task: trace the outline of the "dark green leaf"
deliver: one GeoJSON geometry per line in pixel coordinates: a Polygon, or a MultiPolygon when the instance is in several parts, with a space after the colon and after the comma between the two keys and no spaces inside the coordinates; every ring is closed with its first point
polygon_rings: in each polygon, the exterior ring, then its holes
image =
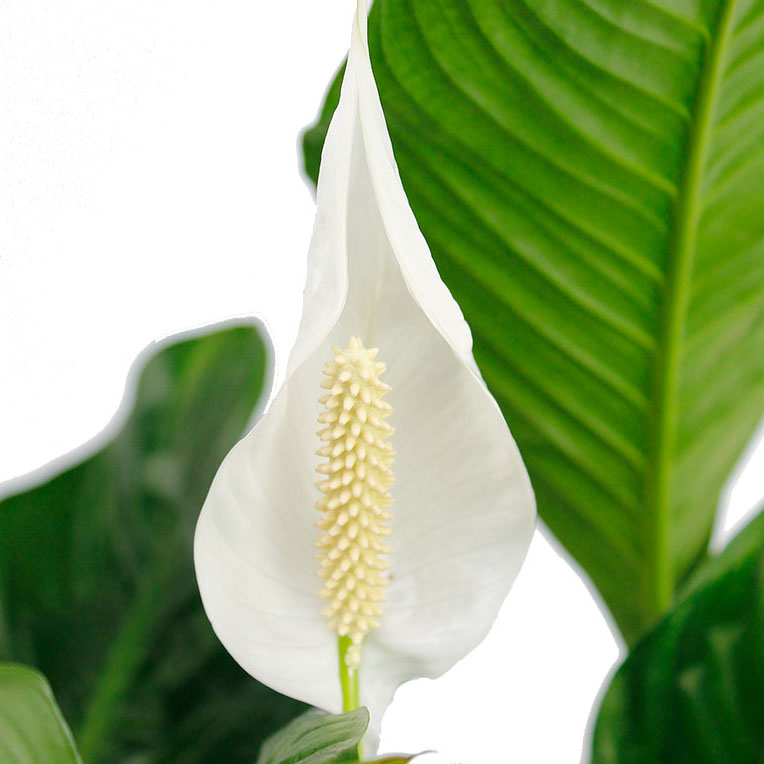
{"type": "Polygon", "coordinates": [[[50,478],[57,465],[34,487],[0,502],[0,654],[3,658],[35,665],[47,675],[87,762],[136,760],[155,763],[252,762],[262,740],[300,711],[302,706],[258,684],[237,666],[217,641],[200,604],[192,560],[192,539],[196,520],[217,466],[240,435],[259,401],[268,393],[269,353],[263,333],[251,326],[238,326],[156,348],[154,356],[142,358],[131,377],[120,421],[88,456],[67,460],[75,465],[50,478]]]}
{"type": "Polygon", "coordinates": [[[304,173],[316,183],[317,180],[321,154],[329,122],[339,101],[341,84],[347,64],[343,63],[336,75],[325,97],[325,101],[322,108],[317,125],[312,130],[306,130],[302,138],[304,167],[304,173]]]}
{"type": "Polygon", "coordinates": [[[365,707],[344,714],[333,715],[313,710],[302,715],[272,737],[263,746],[256,764],[334,764],[338,762],[357,762],[358,746],[369,724],[369,714],[365,707]]]}
{"type": "MultiPolygon", "coordinates": [[[[732,0],[625,2],[621,0],[376,0],[369,23],[372,62],[405,189],[440,271],[472,326],[477,362],[506,417],[530,471],[542,518],[592,577],[630,643],[657,619],[704,554],[722,486],[764,409],[764,3],[732,0]]],[[[312,173],[337,93],[335,82],[319,124],[305,135],[306,169],[312,173]]]]}
{"type": "Polygon", "coordinates": [[[24,666],[12,664],[1,664],[0,669],[0,761],[12,764],[81,764],[71,733],[56,703],[49,685],[41,674],[24,666]]]}
{"type": "Polygon", "coordinates": [[[595,730],[593,764],[761,764],[764,750],[764,556],[764,514],[759,515],[720,556],[701,569],[680,604],[639,643],[615,675],[604,698],[595,730]]]}

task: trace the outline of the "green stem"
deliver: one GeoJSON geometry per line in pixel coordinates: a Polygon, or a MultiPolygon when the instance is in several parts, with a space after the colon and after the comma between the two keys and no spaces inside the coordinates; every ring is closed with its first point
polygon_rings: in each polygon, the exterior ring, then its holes
{"type": "Polygon", "coordinates": [[[76,735],[83,761],[93,761],[101,757],[120,703],[128,691],[146,656],[149,645],[149,637],[162,589],[153,582],[143,589],[125,616],[109,649],[88,702],[87,708],[76,735]]]}
{"type": "MultiPolygon", "coordinates": [[[[352,645],[352,641],[348,636],[338,638],[339,664],[340,680],[342,692],[343,712],[353,711],[359,707],[359,670],[357,667],[348,665],[347,656],[348,650],[352,645]]],[[[358,750],[358,757],[359,761],[363,758],[362,753],[362,743],[359,741],[358,750]]]]}
{"type": "Polygon", "coordinates": [[[348,650],[352,645],[352,640],[348,637],[338,637],[340,678],[342,691],[343,707],[343,712],[348,712],[359,708],[358,668],[349,666],[346,659],[348,650]]]}
{"type": "Polygon", "coordinates": [[[94,686],[75,736],[77,740],[83,761],[94,761],[103,757],[114,722],[120,712],[120,707],[150,650],[159,602],[172,583],[180,553],[179,542],[166,550],[166,557],[156,563],[156,568],[142,582],[129,609],[125,612],[98,673],[98,678],[94,686]]]}

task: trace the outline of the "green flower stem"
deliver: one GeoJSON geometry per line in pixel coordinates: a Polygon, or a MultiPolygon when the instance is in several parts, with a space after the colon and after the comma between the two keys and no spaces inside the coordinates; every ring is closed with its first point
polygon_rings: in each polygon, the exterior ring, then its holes
{"type": "MultiPolygon", "coordinates": [[[[345,636],[338,639],[340,680],[342,692],[343,708],[343,712],[353,711],[359,707],[359,672],[358,667],[349,667],[346,659],[347,653],[352,644],[350,637],[345,636]]],[[[362,753],[362,743],[359,741],[358,750],[358,757],[359,761],[363,758],[362,753]]]]}
{"type": "Polygon", "coordinates": [[[157,563],[153,572],[144,579],[130,607],[125,613],[99,671],[98,677],[75,735],[83,761],[95,761],[105,756],[110,735],[120,712],[120,703],[128,693],[150,649],[154,623],[151,619],[157,611],[159,601],[172,582],[177,566],[177,560],[181,552],[179,542],[167,548],[167,556],[157,563]]]}
{"type": "Polygon", "coordinates": [[[353,667],[349,667],[346,658],[348,650],[352,644],[350,637],[338,637],[340,675],[343,703],[343,712],[348,712],[359,708],[358,669],[353,667]]]}

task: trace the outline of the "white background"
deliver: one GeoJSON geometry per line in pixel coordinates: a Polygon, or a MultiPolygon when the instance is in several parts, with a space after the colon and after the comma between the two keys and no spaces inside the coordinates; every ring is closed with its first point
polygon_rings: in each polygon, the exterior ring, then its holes
{"type": "MultiPolygon", "coordinates": [[[[193,2],[174,0],[6,3],[0,2],[0,480],[21,475],[85,442],[105,426],[119,404],[128,367],[142,348],[156,338],[234,316],[260,315],[270,328],[282,369],[298,325],[306,253],[314,208],[312,194],[298,173],[297,132],[313,120],[325,88],[347,47],[354,0],[298,0],[291,2],[193,2]]],[[[579,761],[590,708],[619,651],[585,583],[543,536],[537,534],[524,568],[487,641],[439,681],[415,681],[399,691],[383,725],[383,750],[439,750],[429,762],[572,764],[579,761]]],[[[732,492],[727,529],[763,496],[764,448],[758,448],[732,492]]]]}

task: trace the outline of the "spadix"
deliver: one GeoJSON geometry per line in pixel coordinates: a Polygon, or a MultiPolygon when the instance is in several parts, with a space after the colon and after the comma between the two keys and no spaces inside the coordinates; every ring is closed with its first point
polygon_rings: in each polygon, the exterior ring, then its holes
{"type": "Polygon", "coordinates": [[[393,503],[389,490],[393,480],[392,466],[394,453],[390,440],[393,430],[386,420],[393,407],[381,399],[390,388],[380,378],[386,364],[375,360],[378,350],[365,348],[358,337],[353,337],[345,350],[335,347],[333,360],[326,364],[322,386],[331,392],[319,398],[325,409],[318,421],[326,426],[317,434],[326,444],[317,453],[328,460],[316,469],[327,476],[317,486],[324,495],[316,502],[322,516],[317,526],[324,532],[317,541],[320,562],[319,575],[324,583],[319,595],[331,601],[322,613],[329,619],[329,626],[341,637],[349,637],[352,645],[345,655],[347,666],[355,669],[360,663],[360,644],[368,632],[379,627],[386,580],[384,573],[389,566],[385,558],[391,550],[384,540],[390,533],[391,515],[387,508],[393,503]]]}

